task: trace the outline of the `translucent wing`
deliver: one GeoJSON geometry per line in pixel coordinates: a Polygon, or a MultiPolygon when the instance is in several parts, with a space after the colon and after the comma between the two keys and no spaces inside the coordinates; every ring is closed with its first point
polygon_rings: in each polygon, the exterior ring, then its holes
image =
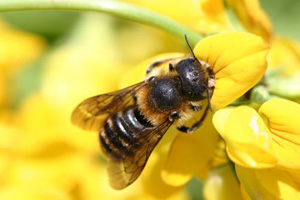
{"type": "Polygon", "coordinates": [[[136,135],[139,135],[138,140],[138,145],[128,145],[134,150],[135,154],[133,155],[128,155],[121,160],[117,160],[109,159],[108,164],[108,172],[109,176],[110,184],[114,189],[122,189],[126,187],[135,181],[139,176],[143,170],[151,153],[160,140],[172,124],[168,119],[160,125],[156,127],[145,129],[140,133],[136,135]]]}
{"type": "Polygon", "coordinates": [[[105,120],[109,114],[118,112],[128,105],[133,104],[135,100],[134,101],[136,91],[146,85],[145,81],[128,87],[127,88],[110,93],[100,95],[89,98],[80,103],[73,112],[71,117],[72,123],[80,127],[81,128],[86,130],[99,131],[101,127],[103,120],[105,120]]]}

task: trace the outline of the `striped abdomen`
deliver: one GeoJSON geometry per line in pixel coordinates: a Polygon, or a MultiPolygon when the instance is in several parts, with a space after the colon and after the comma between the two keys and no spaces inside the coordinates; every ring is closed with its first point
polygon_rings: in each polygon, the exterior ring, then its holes
{"type": "Polygon", "coordinates": [[[99,136],[102,149],[111,159],[116,160],[121,160],[125,157],[134,155],[136,151],[143,143],[143,138],[149,131],[146,129],[152,129],[153,127],[141,114],[137,108],[137,106],[130,106],[124,110],[114,114],[108,117],[104,124],[99,136]]]}

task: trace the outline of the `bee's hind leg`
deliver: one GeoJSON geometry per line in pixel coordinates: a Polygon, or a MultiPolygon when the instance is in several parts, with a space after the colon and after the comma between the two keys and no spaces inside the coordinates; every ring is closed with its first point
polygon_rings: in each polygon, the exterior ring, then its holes
{"type": "Polygon", "coordinates": [[[208,105],[205,109],[205,110],[201,118],[197,121],[190,127],[183,126],[179,127],[177,127],[178,130],[185,133],[190,133],[196,130],[200,127],[201,127],[202,124],[205,119],[209,109],[209,107],[208,105]]]}

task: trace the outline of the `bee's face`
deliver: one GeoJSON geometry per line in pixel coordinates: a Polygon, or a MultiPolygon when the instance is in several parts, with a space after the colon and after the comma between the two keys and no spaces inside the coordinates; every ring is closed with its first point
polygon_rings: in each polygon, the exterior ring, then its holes
{"type": "Polygon", "coordinates": [[[206,76],[201,69],[201,64],[193,58],[188,58],[181,61],[175,66],[175,70],[177,71],[179,76],[181,80],[182,88],[182,94],[185,99],[191,101],[197,101],[205,99],[207,96],[207,87],[205,78],[206,76]]]}

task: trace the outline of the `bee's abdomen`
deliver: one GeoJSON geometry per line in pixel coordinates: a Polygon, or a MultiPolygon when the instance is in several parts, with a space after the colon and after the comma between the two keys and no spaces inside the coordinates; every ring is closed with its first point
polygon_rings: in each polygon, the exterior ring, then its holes
{"type": "Polygon", "coordinates": [[[144,117],[139,111],[136,106],[131,106],[125,110],[117,113],[109,117],[106,121],[100,133],[99,137],[102,149],[110,158],[116,160],[122,160],[125,156],[129,156],[134,155],[135,152],[140,145],[144,135],[148,132],[147,130],[153,127],[144,117]]]}

